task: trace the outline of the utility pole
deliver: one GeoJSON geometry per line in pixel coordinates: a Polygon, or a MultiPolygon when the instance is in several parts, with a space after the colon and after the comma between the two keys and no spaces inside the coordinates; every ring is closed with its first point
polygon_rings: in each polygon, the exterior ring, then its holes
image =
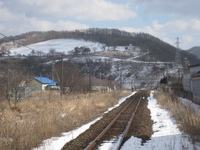
{"type": "Polygon", "coordinates": [[[91,72],[90,70],[89,77],[89,93],[91,93],[92,89],[92,83],[91,76],[91,72]]]}
{"type": "Polygon", "coordinates": [[[61,101],[63,98],[63,55],[61,55],[61,89],[60,93],[61,97],[61,101]]]}
{"type": "Polygon", "coordinates": [[[100,74],[100,89],[102,85],[102,81],[101,72],[100,74]]]}
{"type": "Polygon", "coordinates": [[[52,67],[52,79],[54,82],[54,78],[55,66],[54,67],[55,62],[53,62],[52,67]]]}

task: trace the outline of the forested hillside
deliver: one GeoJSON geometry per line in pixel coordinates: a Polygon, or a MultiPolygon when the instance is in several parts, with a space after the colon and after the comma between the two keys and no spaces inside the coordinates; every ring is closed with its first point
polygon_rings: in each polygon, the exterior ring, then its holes
{"type": "MultiPolygon", "coordinates": [[[[145,33],[132,33],[123,31],[116,29],[107,29],[91,28],[89,29],[84,30],[68,31],[59,31],[37,32],[32,32],[21,34],[22,35],[13,36],[6,38],[0,39],[1,50],[5,50],[5,46],[3,46],[3,43],[8,42],[6,43],[12,42],[11,45],[18,47],[27,45],[43,41],[54,39],[83,39],[87,41],[90,41],[102,43],[106,44],[108,46],[126,46],[130,44],[137,46],[141,48],[142,52],[149,52],[149,55],[145,55],[145,56],[141,58],[141,60],[150,61],[155,61],[174,62],[175,58],[176,48],[173,46],[155,37],[145,33]]],[[[195,64],[199,63],[199,59],[195,56],[183,50],[181,50],[181,55],[182,61],[186,56],[190,62],[191,64],[195,64]]]]}
{"type": "Polygon", "coordinates": [[[196,56],[200,59],[200,46],[194,46],[196,47],[192,47],[192,48],[188,50],[188,52],[196,56]]]}

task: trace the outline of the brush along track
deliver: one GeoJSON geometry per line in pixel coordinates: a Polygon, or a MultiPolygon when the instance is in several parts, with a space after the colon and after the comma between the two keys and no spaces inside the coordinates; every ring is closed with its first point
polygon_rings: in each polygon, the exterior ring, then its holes
{"type": "MultiPolygon", "coordinates": [[[[99,121],[91,126],[88,130],[75,139],[71,141],[64,146],[62,150],[72,150],[90,149],[94,148],[95,150],[94,146],[98,147],[98,145],[102,143],[102,141],[110,140],[114,138],[118,137],[124,133],[127,125],[133,113],[134,115],[137,107],[139,106],[139,102],[144,93],[144,91],[139,91],[139,92],[129,98],[123,103],[118,107],[113,110],[107,114],[105,114],[103,118],[99,121]],[[112,126],[110,123],[113,121],[113,122],[112,126]],[[93,142],[93,143],[90,142],[94,141],[93,142]],[[114,119],[115,121],[112,120],[114,119]],[[106,129],[107,131],[104,130],[106,129]]],[[[123,142],[123,140],[120,141],[123,142]]]]}

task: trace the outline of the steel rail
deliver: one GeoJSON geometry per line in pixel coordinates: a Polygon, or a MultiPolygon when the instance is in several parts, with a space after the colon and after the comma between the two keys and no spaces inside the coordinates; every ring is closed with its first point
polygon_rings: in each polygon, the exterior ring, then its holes
{"type": "MultiPolygon", "coordinates": [[[[91,150],[95,145],[96,147],[96,144],[105,134],[116,121],[120,116],[132,102],[137,98],[138,98],[138,97],[136,97],[140,95],[137,95],[134,99],[134,100],[133,100],[126,105],[118,114],[109,124],[95,139],[91,142],[90,143],[84,150],[91,150]]],[[[143,95],[144,95],[143,93],[137,105],[135,111],[131,114],[134,115],[138,107],[143,95]]],[[[131,124],[133,117],[132,116],[128,123],[129,124],[131,124]]],[[[124,131],[123,133],[127,133],[130,126],[131,125],[127,125],[129,126],[128,130],[127,127],[125,130],[127,130],[126,132],[124,131]]],[[[121,144],[122,143],[120,143],[119,148],[121,144]]],[[[120,141],[121,142],[124,140],[120,141]]]]}
{"type": "Polygon", "coordinates": [[[140,104],[142,99],[145,92],[143,92],[142,96],[140,98],[140,100],[139,100],[135,109],[131,116],[131,117],[123,133],[121,138],[120,139],[118,143],[118,146],[117,146],[116,150],[119,150],[121,147],[125,137],[126,137],[129,130],[133,121],[134,116],[139,106],[139,104],[140,104]]]}

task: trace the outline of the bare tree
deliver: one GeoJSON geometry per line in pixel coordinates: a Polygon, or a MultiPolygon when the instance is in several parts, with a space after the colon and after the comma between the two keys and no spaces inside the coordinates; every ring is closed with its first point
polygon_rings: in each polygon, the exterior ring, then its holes
{"type": "Polygon", "coordinates": [[[29,79],[22,71],[16,68],[12,69],[7,69],[6,71],[2,72],[2,75],[0,79],[0,89],[1,99],[6,100],[7,100],[9,105],[11,106],[11,98],[15,99],[14,100],[14,104],[16,105],[19,101],[21,97],[23,92],[25,92],[24,86],[26,81],[29,79]]]}
{"type": "Polygon", "coordinates": [[[7,47],[3,46],[2,46],[0,50],[0,56],[9,55],[10,53],[10,51],[5,48],[7,47]]]}
{"type": "MultiPolygon", "coordinates": [[[[88,90],[88,84],[83,76],[83,74],[81,70],[76,68],[69,67],[68,65],[64,64],[64,65],[62,68],[60,63],[57,63],[55,66],[59,77],[60,75],[61,77],[61,71],[63,74],[63,79],[62,84],[65,90],[65,88],[68,88],[69,90],[69,92],[83,92],[88,90]],[[63,71],[60,70],[63,69],[63,71]]],[[[60,84],[61,86],[61,83],[60,84]]]]}
{"type": "Polygon", "coordinates": [[[52,56],[56,54],[56,49],[54,48],[50,48],[48,54],[52,56]]]}

